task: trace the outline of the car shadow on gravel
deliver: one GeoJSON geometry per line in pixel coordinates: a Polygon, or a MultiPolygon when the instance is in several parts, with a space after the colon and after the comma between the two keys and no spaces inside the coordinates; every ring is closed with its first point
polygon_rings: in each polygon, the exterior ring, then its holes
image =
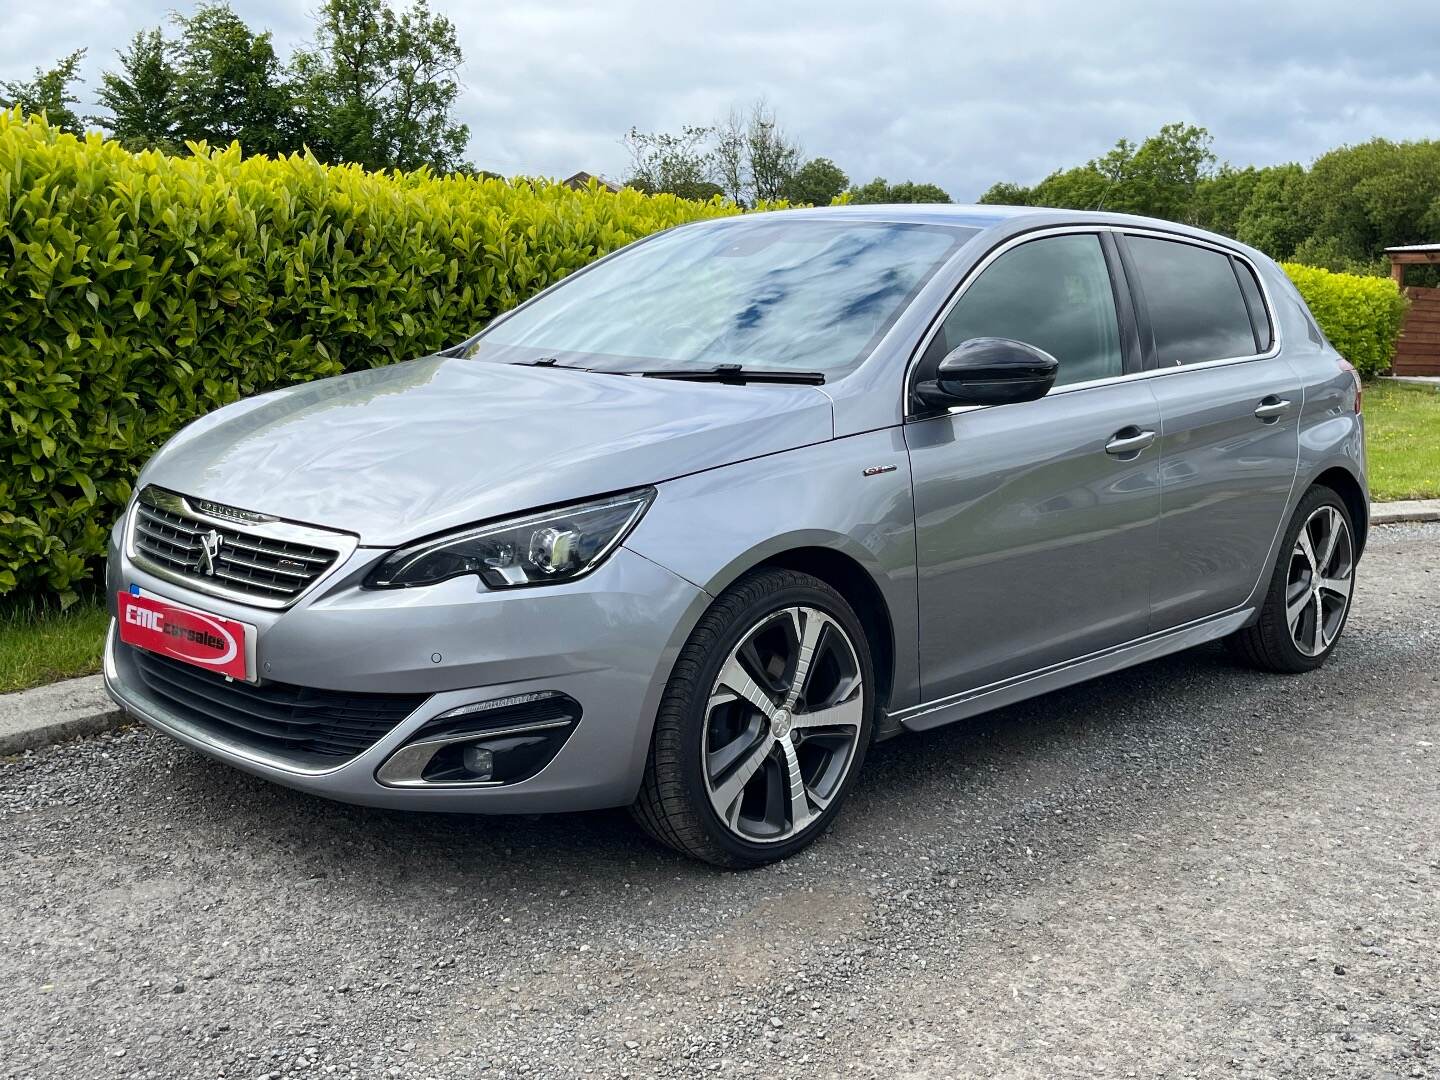
{"type": "MultiPolygon", "coordinates": [[[[1187,766],[1175,756],[1193,758],[1196,741],[1224,743],[1224,731],[1200,722],[1228,699],[1241,706],[1265,680],[1238,668],[1221,648],[1209,647],[1173,656],[921,735],[900,738],[873,748],[857,788],[827,838],[777,870],[821,881],[842,874],[860,853],[932,836],[937,844],[966,842],[967,832],[1068,789],[1098,785],[1143,767],[1153,774],[1187,766]],[[1187,746],[1166,745],[1179,736],[1187,746]]],[[[719,872],[672,853],[646,838],[622,811],[507,817],[393,811],[351,806],[278,787],[176,747],[171,768],[173,828],[209,835],[233,854],[238,848],[261,859],[279,859],[299,872],[347,882],[363,895],[388,887],[524,895],[590,891],[616,883],[662,891],[712,887],[719,872]]]]}

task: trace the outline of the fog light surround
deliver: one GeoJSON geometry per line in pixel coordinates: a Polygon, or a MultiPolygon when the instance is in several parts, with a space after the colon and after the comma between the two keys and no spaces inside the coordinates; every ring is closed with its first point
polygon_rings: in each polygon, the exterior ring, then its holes
{"type": "Polygon", "coordinates": [[[518,783],[537,774],[557,755],[579,722],[581,710],[577,701],[558,691],[538,691],[481,701],[449,709],[426,722],[376,770],[376,781],[390,787],[487,787],[518,783]]]}

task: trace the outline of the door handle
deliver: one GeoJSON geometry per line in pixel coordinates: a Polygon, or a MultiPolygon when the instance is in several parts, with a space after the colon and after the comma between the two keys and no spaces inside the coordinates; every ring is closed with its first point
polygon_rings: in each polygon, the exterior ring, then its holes
{"type": "Polygon", "coordinates": [[[1105,451],[1109,454],[1116,456],[1136,455],[1154,442],[1157,433],[1152,430],[1144,430],[1132,425],[1115,433],[1105,446],[1105,451]]]}
{"type": "Polygon", "coordinates": [[[1272,395],[1262,400],[1253,412],[1256,418],[1266,422],[1270,422],[1279,418],[1289,412],[1292,403],[1288,400],[1279,398],[1272,395]]]}

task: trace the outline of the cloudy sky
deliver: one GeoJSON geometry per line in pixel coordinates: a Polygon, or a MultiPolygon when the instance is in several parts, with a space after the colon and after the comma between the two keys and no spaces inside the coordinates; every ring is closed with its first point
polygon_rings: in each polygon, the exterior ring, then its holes
{"type": "MultiPolygon", "coordinates": [[[[1380,135],[1395,139],[1440,137],[1440,6],[1432,0],[1122,2],[1118,1],[962,3],[957,0],[685,3],[672,0],[484,0],[430,0],[458,26],[466,58],[459,112],[471,131],[470,160],[495,172],[567,175],[579,169],[622,177],[628,160],[619,139],[627,129],[668,130],[709,121],[763,94],[809,155],[831,157],[857,182],[879,177],[937,181],[959,201],[970,201],[999,178],[1032,183],[1056,167],[1079,163],[1102,152],[1122,136],[1139,139],[1170,120],[1202,124],[1214,134],[1217,155],[1236,164],[1309,161],[1327,148],[1380,135]]],[[[0,0],[0,78],[15,78],[76,48],[89,47],[82,100],[136,29],[158,23],[187,0],[71,0],[57,9],[31,0],[0,0]]],[[[310,35],[309,2],[232,0],[251,27],[272,29],[282,55],[310,35]]]]}

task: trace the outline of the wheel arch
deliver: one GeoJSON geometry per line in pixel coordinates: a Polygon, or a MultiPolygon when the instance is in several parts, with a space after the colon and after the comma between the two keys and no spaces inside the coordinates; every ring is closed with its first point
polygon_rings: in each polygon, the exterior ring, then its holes
{"type": "Polygon", "coordinates": [[[833,548],[814,546],[804,546],[786,549],[766,557],[749,570],[780,567],[808,574],[826,582],[846,599],[860,620],[870,647],[876,682],[876,700],[881,709],[889,708],[894,688],[896,656],[894,626],[889,606],[878,584],[862,564],[848,554],[833,548]]]}
{"type": "Polygon", "coordinates": [[[904,642],[897,638],[897,623],[902,628],[914,613],[905,609],[905,600],[914,595],[913,567],[905,573],[886,575],[882,566],[864,560],[866,550],[848,551],[851,539],[828,531],[806,530],[770,539],[735,558],[702,583],[706,593],[715,598],[748,573],[769,567],[780,567],[812,575],[830,585],[845,598],[860,619],[871,649],[876,681],[876,701],[882,712],[913,703],[895,700],[908,692],[902,666],[914,660],[914,648],[907,653],[904,642]]]}
{"type": "Polygon", "coordinates": [[[1330,488],[1340,497],[1350,515],[1356,534],[1356,557],[1363,553],[1368,533],[1369,517],[1368,502],[1364,489],[1356,476],[1347,468],[1337,465],[1326,469],[1314,477],[1309,486],[1322,486],[1330,488]]]}

